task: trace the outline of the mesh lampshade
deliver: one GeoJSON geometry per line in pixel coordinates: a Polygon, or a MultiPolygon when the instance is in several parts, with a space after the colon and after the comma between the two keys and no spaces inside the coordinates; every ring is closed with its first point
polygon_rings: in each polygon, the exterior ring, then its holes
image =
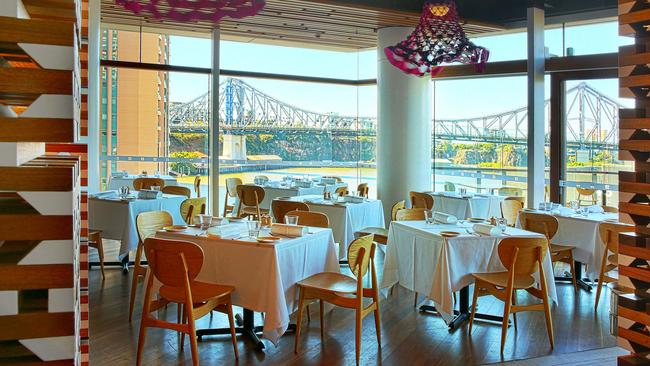
{"type": "Polygon", "coordinates": [[[419,76],[429,74],[433,77],[439,73],[444,67],[440,64],[458,62],[466,64],[475,64],[478,71],[482,73],[489,56],[489,51],[485,48],[477,46],[468,40],[459,21],[456,5],[453,0],[437,0],[425,2],[422,15],[419,23],[407,39],[392,47],[386,47],[384,51],[390,63],[407,73],[419,76]]]}
{"type": "Polygon", "coordinates": [[[146,14],[157,20],[172,20],[182,22],[205,21],[216,23],[220,21],[223,17],[227,17],[237,19],[255,15],[265,7],[265,0],[145,0],[115,0],[116,4],[120,5],[136,14],[146,14]]]}

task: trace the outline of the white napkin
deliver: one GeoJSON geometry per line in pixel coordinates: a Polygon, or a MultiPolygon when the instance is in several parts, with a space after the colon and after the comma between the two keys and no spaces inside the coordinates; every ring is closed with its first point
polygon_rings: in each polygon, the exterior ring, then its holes
{"type": "Polygon", "coordinates": [[[473,230],[477,233],[485,235],[496,236],[500,235],[502,233],[500,229],[492,225],[478,223],[473,225],[473,230]]]}
{"type": "Polygon", "coordinates": [[[586,207],[587,212],[592,213],[604,213],[604,208],[603,210],[602,206],[597,205],[594,205],[586,207]]]}
{"type": "Polygon", "coordinates": [[[141,190],[139,191],[138,192],[138,199],[156,199],[163,196],[161,191],[149,190],[141,190]]]}
{"type": "Polygon", "coordinates": [[[239,236],[241,232],[241,225],[225,225],[223,226],[212,227],[207,230],[207,235],[210,237],[222,238],[239,236]]]}
{"type": "Polygon", "coordinates": [[[104,199],[116,197],[118,194],[118,192],[114,190],[108,190],[110,191],[99,192],[92,195],[92,197],[97,198],[104,199]]]}
{"type": "Polygon", "coordinates": [[[357,196],[351,195],[347,195],[349,196],[344,196],[344,200],[345,202],[354,203],[360,203],[364,202],[364,197],[357,196]]]}
{"type": "Polygon", "coordinates": [[[434,212],[434,221],[441,223],[448,224],[456,224],[458,220],[456,216],[447,214],[442,212],[434,212]]]}
{"type": "Polygon", "coordinates": [[[300,225],[291,225],[275,223],[271,227],[271,235],[277,235],[293,237],[301,237],[308,233],[308,227],[300,225]]]}

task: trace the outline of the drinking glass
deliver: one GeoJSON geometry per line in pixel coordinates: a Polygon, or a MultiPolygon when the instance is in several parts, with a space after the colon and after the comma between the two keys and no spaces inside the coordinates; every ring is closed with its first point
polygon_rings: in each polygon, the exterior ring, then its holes
{"type": "Polygon", "coordinates": [[[285,215],[285,224],[290,225],[298,225],[298,216],[295,216],[285,215]]]}
{"type": "Polygon", "coordinates": [[[205,214],[202,214],[198,215],[202,230],[206,230],[211,226],[213,217],[210,215],[205,214]]]}
{"type": "Polygon", "coordinates": [[[159,186],[154,186],[156,185],[152,186],[151,187],[150,186],[151,190],[156,191],[160,191],[161,189],[161,187],[159,186]]]}
{"type": "Polygon", "coordinates": [[[496,218],[497,226],[501,231],[503,233],[506,231],[507,227],[507,220],[504,218],[496,218]]]}
{"type": "Polygon", "coordinates": [[[580,206],[579,207],[579,202],[576,200],[572,201],[570,203],[571,210],[572,208],[575,212],[576,211],[578,210],[580,206]]]}
{"type": "Polygon", "coordinates": [[[553,204],[550,202],[546,202],[545,205],[545,211],[550,212],[552,210],[553,204]]]}
{"type": "Polygon", "coordinates": [[[434,222],[434,214],[432,210],[425,210],[424,212],[426,224],[433,224],[434,222]]]}
{"type": "Polygon", "coordinates": [[[259,221],[246,221],[247,225],[249,236],[253,238],[257,238],[259,235],[260,230],[261,226],[259,221]]]}
{"type": "Polygon", "coordinates": [[[123,199],[127,197],[130,193],[130,188],[127,186],[122,186],[120,189],[120,195],[123,199]]]}
{"type": "Polygon", "coordinates": [[[540,202],[538,205],[538,210],[543,211],[545,210],[545,204],[544,202],[540,202]]]}

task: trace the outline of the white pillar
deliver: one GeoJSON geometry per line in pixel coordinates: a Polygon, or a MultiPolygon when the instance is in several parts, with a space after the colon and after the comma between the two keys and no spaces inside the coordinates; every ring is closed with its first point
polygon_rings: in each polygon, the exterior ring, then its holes
{"type": "Polygon", "coordinates": [[[431,158],[432,83],[429,77],[418,77],[406,74],[388,62],[384,53],[384,47],[392,46],[405,39],[414,30],[409,27],[392,27],[378,30],[378,119],[377,142],[377,174],[378,196],[383,202],[387,221],[389,220],[391,207],[396,201],[407,200],[409,191],[426,191],[431,190],[432,175],[431,158]]]}
{"type": "Polygon", "coordinates": [[[96,192],[100,190],[100,168],[101,164],[100,159],[100,135],[101,115],[100,92],[101,88],[100,51],[101,36],[100,23],[100,0],[89,0],[88,9],[89,16],[88,23],[88,132],[88,192],[96,192]]]}
{"type": "Polygon", "coordinates": [[[543,4],[541,6],[528,8],[528,59],[527,63],[528,73],[527,83],[528,97],[528,172],[527,177],[528,207],[533,208],[537,207],[538,203],[544,201],[545,171],[545,127],[544,123],[545,105],[545,78],[544,11],[543,4]]]}
{"type": "Polygon", "coordinates": [[[211,87],[211,99],[209,129],[210,133],[209,137],[210,141],[209,146],[209,172],[210,212],[214,215],[218,215],[219,211],[219,137],[220,133],[219,126],[219,110],[220,58],[220,30],[216,27],[212,32],[212,64],[211,87]]]}

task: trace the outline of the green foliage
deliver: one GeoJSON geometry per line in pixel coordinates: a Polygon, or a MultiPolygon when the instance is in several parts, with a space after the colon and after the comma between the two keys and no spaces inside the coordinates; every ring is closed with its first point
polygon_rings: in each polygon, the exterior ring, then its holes
{"type": "MultiPolygon", "coordinates": [[[[193,175],[198,173],[198,169],[194,165],[193,163],[187,162],[177,162],[173,163],[170,163],[171,170],[176,172],[193,175]]],[[[197,151],[179,151],[168,154],[173,158],[194,159],[201,158],[202,154],[197,151]]]]}

